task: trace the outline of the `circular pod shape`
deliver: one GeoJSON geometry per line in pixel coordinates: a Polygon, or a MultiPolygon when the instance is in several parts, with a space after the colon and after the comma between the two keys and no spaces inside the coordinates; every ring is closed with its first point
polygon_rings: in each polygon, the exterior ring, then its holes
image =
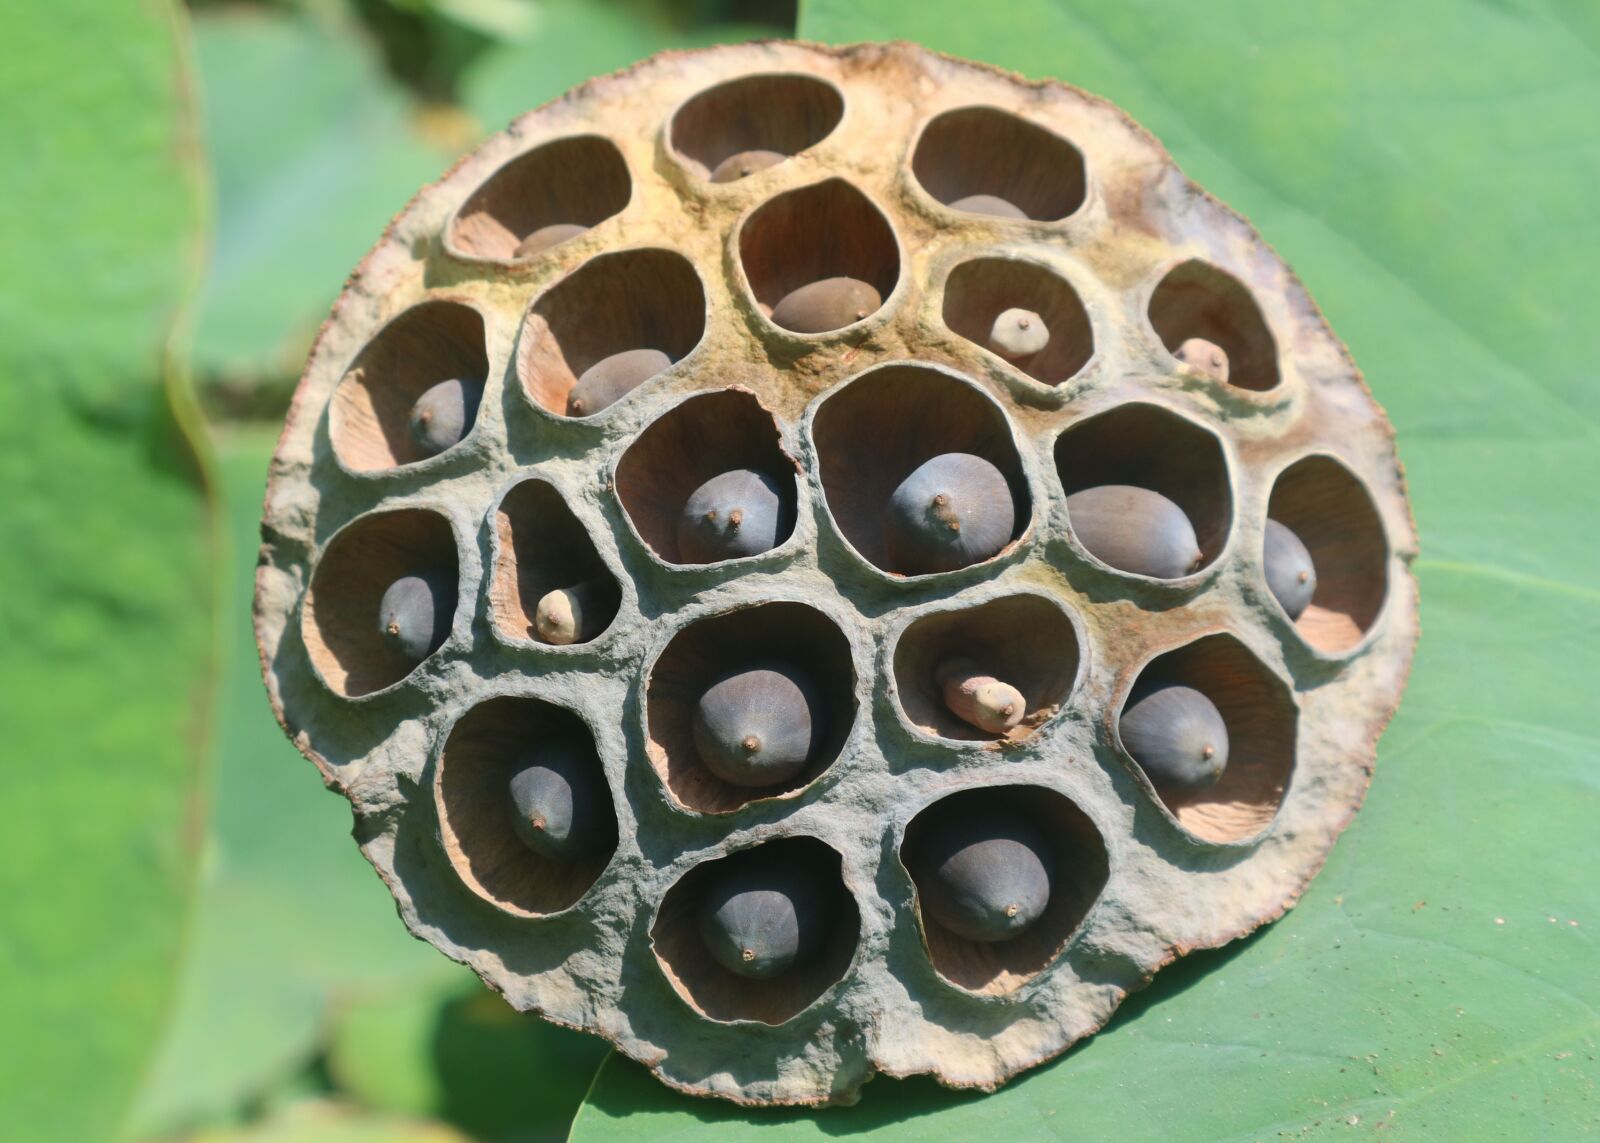
{"type": "Polygon", "coordinates": [[[1013,546],[1029,525],[1032,501],[1010,424],[1001,408],[972,382],[944,370],[921,364],[899,363],[872,370],[824,397],[810,423],[823,489],[834,523],[856,552],[878,568],[895,576],[916,576],[954,570],[988,561],[1013,546]]]}
{"type": "Polygon", "coordinates": [[[859,948],[860,916],[853,895],[842,882],[842,862],[837,851],[810,836],[773,840],[693,867],[665,893],[650,932],[657,962],[677,993],[694,1011],[715,1022],[783,1025],[814,1004],[847,974],[859,948]]]}
{"type": "Polygon", "coordinates": [[[461,881],[475,895],[512,916],[527,918],[555,915],[573,907],[596,881],[617,848],[617,821],[611,794],[590,728],[571,710],[532,696],[500,696],[483,701],[465,713],[448,732],[434,775],[434,796],[445,856],[461,881]]]}
{"type": "Polygon", "coordinates": [[[710,615],[688,622],[660,652],[645,681],[646,752],[671,798],[684,808],[704,813],[731,813],[758,799],[791,795],[809,785],[839,758],[856,720],[856,674],[850,643],[832,620],[811,605],[781,600],[710,615]]]}
{"type": "Polygon", "coordinates": [[[411,508],[370,514],[356,519],[332,537],[313,571],[301,614],[301,633],[311,664],[329,688],[352,699],[381,691],[407,677],[444,643],[455,615],[459,565],[456,542],[448,519],[433,510],[411,508]]]}
{"type": "Polygon", "coordinates": [[[833,47],[767,41],[657,56],[517,118],[406,205],[352,274],[309,358],[269,472],[254,618],[269,699],[294,743],[354,810],[356,834],[414,934],[476,970],[514,1009],[602,1035],[678,1090],[759,1105],[849,1103],[875,1074],[928,1073],[945,1085],[991,1089],[1105,1025],[1119,1002],[1182,951],[1226,944],[1299,901],[1367,787],[1377,736],[1395,709],[1416,638],[1415,539],[1390,426],[1294,272],[1239,217],[1192,186],[1159,145],[1114,107],[1057,82],[1034,83],[902,43],[833,47]],[[977,499],[997,535],[954,570],[919,572],[890,555],[890,500],[924,464],[951,453],[978,457],[1003,478],[977,499]],[[1210,787],[1184,792],[1151,780],[1119,728],[1135,690],[1162,681],[1204,694],[1227,727],[1227,764],[1210,787]],[[1159,495],[1187,520],[1201,567],[1163,578],[1115,567],[1094,550],[1079,492],[1120,485],[1159,495]],[[780,750],[799,770],[764,785],[742,785],[706,765],[701,750],[789,739],[805,707],[813,741],[780,750]],[[379,607],[393,583],[440,571],[456,604],[409,590],[400,628],[446,636],[419,664],[385,642],[379,607]],[[1316,572],[1298,617],[1269,587],[1266,519],[1297,535],[1316,572]],[[935,903],[940,866],[951,888],[978,886],[976,922],[935,903]],[[767,679],[754,698],[712,692],[743,675],[767,679]],[[934,861],[969,822],[1000,824],[934,861]]]}
{"type": "Polygon", "coordinates": [[[994,996],[1012,993],[1046,970],[1060,956],[1103,891],[1110,875],[1109,857],[1100,830],[1074,802],[1052,789],[1033,786],[977,787],[946,796],[921,811],[907,824],[900,859],[914,884],[925,949],[940,977],[964,991],[994,996]]]}

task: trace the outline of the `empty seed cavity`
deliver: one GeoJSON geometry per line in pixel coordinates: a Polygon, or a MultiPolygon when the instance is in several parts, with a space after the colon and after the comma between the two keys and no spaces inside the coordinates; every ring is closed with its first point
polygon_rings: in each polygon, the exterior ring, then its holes
{"type": "Polygon", "coordinates": [[[1286,685],[1234,636],[1218,632],[1154,657],[1139,673],[1123,701],[1116,720],[1117,742],[1182,826],[1197,837],[1214,842],[1237,842],[1257,837],[1272,821],[1288,786],[1294,765],[1297,707],[1286,685]]]}
{"type": "Polygon", "coordinates": [[[844,111],[843,97],[833,85],[814,77],[797,74],[749,75],[714,86],[691,97],[673,114],[668,133],[672,148],[716,183],[733,182],[777,164],[821,142],[834,130],[844,111]]]}
{"type": "Polygon", "coordinates": [[[929,366],[898,364],[873,369],[823,399],[812,424],[824,493],[832,516],[842,534],[863,558],[884,571],[908,577],[952,570],[983,562],[1011,548],[1031,520],[1031,500],[1010,426],[1001,408],[969,382],[929,366]]]}
{"type": "Polygon", "coordinates": [[[461,880],[475,894],[508,913],[529,918],[557,913],[574,905],[596,880],[616,849],[618,834],[614,803],[590,729],[579,717],[563,707],[530,697],[498,697],[481,702],[461,717],[448,734],[435,777],[435,796],[444,851],[461,880]]]}
{"type": "Polygon", "coordinates": [[[979,258],[964,262],[951,271],[944,287],[943,321],[956,334],[995,353],[1039,382],[1056,386],[1080,373],[1094,354],[1093,333],[1086,310],[1075,289],[1056,273],[1033,263],[1007,258],[979,258]]]}
{"type": "Polygon", "coordinates": [[[957,211],[1004,219],[1061,220],[1076,212],[1085,201],[1087,186],[1083,155],[1074,145],[1053,132],[1017,116],[994,107],[974,106],[944,112],[926,124],[915,146],[911,167],[917,181],[934,198],[957,211]]]}
{"type": "Polygon", "coordinates": [[[335,390],[329,413],[329,433],[334,453],[347,470],[373,472],[425,460],[458,444],[472,429],[489,369],[483,316],[469,304],[446,300],[430,300],[409,308],[381,329],[360,353],[335,390]]]}
{"type": "Polygon", "coordinates": [[[1110,872],[1104,843],[1096,827],[1068,798],[1043,787],[988,787],[951,794],[920,812],[907,826],[900,860],[912,878],[925,946],[939,975],[958,987],[983,995],[1002,995],[1020,987],[1058,958],[1103,889],[1110,872]]]}
{"type": "Polygon", "coordinates": [[[709,564],[761,554],[784,543],[794,530],[798,492],[796,462],[782,447],[779,429],[771,414],[746,390],[728,389],[696,395],[671,409],[644,429],[619,459],[615,475],[616,494],[639,537],[664,561],[682,565],[709,564]]]}
{"type": "Polygon", "coordinates": [[[445,641],[454,618],[459,575],[456,544],[448,521],[441,514],[426,509],[407,509],[363,515],[333,535],[315,568],[302,610],[301,627],[306,650],[322,679],[337,693],[355,698],[385,688],[406,677],[445,641]]]}
{"type": "Polygon", "coordinates": [[[1080,641],[1074,619],[1056,601],[1030,593],[1018,593],[970,606],[934,610],[912,621],[897,640],[893,653],[893,678],[899,706],[910,724],[939,737],[966,741],[1023,740],[1049,719],[1069,697],[1080,674],[1080,641]],[[1020,699],[1019,709],[1005,709],[1020,699]]]}
{"type": "Polygon", "coordinates": [[[666,892],[650,932],[658,963],[678,993],[701,1014],[715,1021],[758,1021],[772,1026],[784,1023],[811,1005],[848,972],[859,940],[860,916],[853,897],[842,882],[840,855],[822,842],[805,836],[772,841],[697,865],[666,892]]]}
{"type": "Polygon", "coordinates": [[[1232,520],[1231,495],[1226,463],[1219,440],[1209,431],[1161,407],[1136,401],[1087,418],[1069,427],[1057,440],[1055,455],[1058,473],[1067,496],[1068,526],[1080,544],[1101,563],[1124,573],[1165,580],[1184,578],[1210,565],[1224,548],[1232,520]]]}
{"type": "Polygon", "coordinates": [[[490,610],[496,633],[512,641],[532,640],[558,646],[587,643],[608,629],[620,605],[621,593],[617,580],[600,557],[589,534],[554,486],[539,478],[529,478],[512,487],[502,499],[494,517],[496,557],[490,589],[490,610]]]}
{"type": "Polygon", "coordinates": [[[1182,369],[1198,377],[1252,391],[1270,391],[1280,383],[1277,343],[1251,291],[1232,275],[1207,262],[1190,259],[1167,272],[1151,296],[1148,313],[1152,328],[1182,369]]]}
{"type": "Polygon", "coordinates": [[[505,163],[469,196],[448,227],[448,244],[456,254],[479,260],[507,262],[534,258],[624,210],[631,197],[632,183],[625,161],[614,143],[599,136],[584,135],[550,141],[505,163]]]}
{"type": "Polygon", "coordinates": [[[775,602],[728,612],[692,623],[671,640],[650,670],[646,688],[647,754],[673,798],[684,807],[706,813],[730,813],[754,799],[787,794],[807,786],[836,760],[848,736],[856,714],[855,671],[849,644],[838,628],[819,611],[799,603],[775,602]]]}
{"type": "Polygon", "coordinates": [[[530,309],[524,321],[516,368],[527,395],[541,407],[560,416],[589,417],[615,404],[690,353],[700,341],[705,329],[706,301],[699,276],[687,259],[673,251],[645,248],[596,256],[547,290],[530,309]]]}
{"type": "Polygon", "coordinates": [[[1277,478],[1270,496],[1263,562],[1267,584],[1308,644],[1327,654],[1341,654],[1358,646],[1377,619],[1387,595],[1389,551],[1382,520],[1364,483],[1339,461],[1329,456],[1313,455],[1293,463],[1277,478]],[[1299,579],[1309,569],[1309,578],[1299,579]]]}
{"type": "Polygon", "coordinates": [[[738,239],[742,268],[756,300],[774,323],[795,333],[818,334],[850,326],[877,311],[896,286],[901,268],[898,244],[885,215],[861,192],[844,180],[832,179],[781,194],[762,205],[742,224],[738,239]]]}

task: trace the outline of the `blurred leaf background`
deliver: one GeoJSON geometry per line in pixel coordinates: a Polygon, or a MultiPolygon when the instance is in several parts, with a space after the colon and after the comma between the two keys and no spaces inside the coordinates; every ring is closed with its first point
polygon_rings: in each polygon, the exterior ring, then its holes
{"type": "Polygon", "coordinates": [[[802,0],[366,0],[252,2],[53,0],[10,17],[0,62],[0,243],[0,468],[9,497],[0,548],[0,683],[8,727],[0,796],[18,820],[0,840],[0,1135],[26,1140],[512,1141],[779,1138],[871,1133],[894,1139],[1193,1140],[1368,1135],[1389,1139],[1562,1139],[1600,1136],[1599,739],[1587,718],[1600,665],[1600,390],[1592,265],[1600,240],[1600,9],[1584,0],[1304,4],[1162,0],[802,0]],[[755,1114],[674,1095],[590,1038],[517,1017],[468,973],[410,939],[349,836],[349,816],[275,727],[260,685],[247,615],[265,465],[307,347],[346,275],[414,191],[515,114],[659,49],[795,33],[830,41],[903,37],[1107,95],[1157,133],[1191,175],[1253,220],[1305,278],[1396,421],[1422,533],[1425,636],[1408,700],[1385,739],[1368,805],[1298,909],[1260,935],[1169,968],[1098,1037],[988,1098],[942,1092],[928,1081],[877,1081],[854,1110],[755,1114]]]}

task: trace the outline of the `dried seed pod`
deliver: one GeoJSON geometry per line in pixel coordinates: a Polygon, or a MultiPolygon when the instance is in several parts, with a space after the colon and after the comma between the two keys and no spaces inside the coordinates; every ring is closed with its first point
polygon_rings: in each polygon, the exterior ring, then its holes
{"type": "Polygon", "coordinates": [[[1159,579],[1181,578],[1199,568],[1203,556],[1190,521],[1175,503],[1153,490],[1127,485],[1102,485],[1077,492],[1066,499],[1070,526],[1084,547],[1099,560],[1120,570],[1159,579]]]}
{"type": "Polygon", "coordinates": [[[541,226],[521,240],[515,248],[513,257],[518,260],[528,259],[586,232],[588,227],[579,224],[559,223],[541,226]]]}
{"type": "Polygon", "coordinates": [[[788,508],[775,481],[764,473],[748,469],[737,469],[719,474],[703,483],[690,495],[679,520],[677,536],[679,561],[689,563],[709,563],[759,554],[776,546],[789,532],[788,508]]]}
{"type": "Polygon", "coordinates": [[[1179,684],[1165,684],[1146,689],[1131,696],[1120,718],[1119,731],[1124,746],[1158,788],[1185,796],[1215,785],[1227,765],[1229,750],[1228,728],[1217,706],[1199,690],[1179,684]]]}
{"type": "Polygon", "coordinates": [[[864,319],[881,307],[882,300],[876,288],[864,281],[846,276],[838,276],[815,281],[791,291],[774,306],[769,316],[774,323],[793,332],[811,334],[830,332],[864,319]]]}
{"type": "Polygon", "coordinates": [[[1229,360],[1225,351],[1213,342],[1196,337],[1184,340],[1172,355],[1187,368],[1200,375],[1220,383],[1226,383],[1229,379],[1229,360]]]}
{"type": "Polygon", "coordinates": [[[1050,342],[1049,328],[1038,313],[1015,307],[1004,310],[995,318],[988,337],[989,348],[1001,356],[1014,361],[1041,352],[1050,342]]]}
{"type": "Polygon", "coordinates": [[[1270,517],[1266,522],[1264,534],[1264,566],[1268,587],[1291,620],[1298,619],[1312,600],[1317,588],[1316,570],[1310,553],[1306,546],[1291,529],[1270,517]]]}
{"type": "MultiPolygon", "coordinates": [[[[1302,893],[1361,798],[1416,640],[1415,540],[1391,428],[1298,278],[1240,217],[1194,188],[1157,143],[1113,107],[1056,82],[1031,83],[902,43],[845,48],[766,42],[659,56],[521,117],[406,206],[352,276],[310,358],[272,466],[254,613],[267,687],[294,741],[353,807],[362,844],[416,935],[476,969],[514,1008],[603,1035],[677,1089],[754,1104],[847,1103],[880,1070],[990,1089],[1087,1035],[1180,950],[1216,947],[1274,918],[1302,893]],[[557,733],[589,734],[615,848],[553,859],[517,839],[510,779],[557,733]],[[772,665],[785,682],[758,714],[805,709],[811,743],[784,747],[790,776],[719,777],[696,744],[697,707],[726,676],[772,665]],[[770,475],[786,508],[780,546],[761,557],[688,564],[678,549],[684,504],[714,477],[743,471],[770,475]],[[1130,750],[1159,770],[1137,724],[1155,686],[1200,692],[1223,721],[1230,760],[1210,787],[1147,780],[1130,750]],[[1016,690],[1028,710],[1004,736],[951,712],[937,668],[958,657],[1016,690]],[[482,393],[447,463],[423,463],[407,421],[426,389],[453,377],[482,393]],[[1262,514],[1292,529],[1315,560],[1316,596],[1291,625],[1267,590],[1262,514]],[[375,614],[397,578],[447,572],[411,611],[425,665],[390,647],[375,614]],[[709,887],[762,863],[817,875],[818,897],[787,887],[778,900],[725,892],[701,931],[709,887]],[[807,155],[717,187],[706,180],[731,153],[807,155]],[[529,262],[512,257],[529,233],[552,222],[594,228],[529,262]],[[1186,361],[1196,338],[1227,351],[1226,386],[1186,361]],[[1050,339],[1030,354],[1012,314],[1037,314],[1050,339]],[[461,592],[460,638],[443,639],[461,592]],[[560,612],[540,635],[541,603],[560,612]]],[[[992,728],[1008,700],[979,686],[955,699],[992,728]]],[[[743,744],[734,725],[705,754],[743,744]]]]}
{"type": "Polygon", "coordinates": [[[990,194],[974,194],[959,199],[949,204],[952,209],[969,213],[980,214],[1001,218],[1025,220],[1029,217],[1023,210],[1006,199],[990,194]]]}
{"type": "Polygon", "coordinates": [[[737,181],[759,171],[764,170],[784,161],[788,156],[779,152],[758,149],[739,152],[728,157],[718,164],[711,174],[711,181],[715,183],[725,183],[737,181]]]}
{"type": "Polygon", "coordinates": [[[970,453],[944,453],[923,463],[899,484],[890,499],[885,524],[886,542],[891,562],[902,574],[917,575],[957,569],[993,557],[1010,542],[1016,521],[1015,504],[1004,475],[991,462],[970,453]]]}
{"type": "Polygon", "coordinates": [[[595,581],[586,581],[564,588],[554,589],[539,598],[535,607],[534,632],[539,640],[548,644],[562,646],[588,641],[598,633],[607,616],[603,597],[607,593],[604,585],[595,581]]]}
{"type": "Polygon", "coordinates": [[[922,907],[936,922],[963,938],[979,942],[1002,942],[1017,937],[1038,921],[1049,903],[1055,872],[1050,848],[1042,833],[1025,819],[984,812],[975,817],[945,811],[926,831],[924,849],[912,857],[922,907]]]}
{"type": "Polygon", "coordinates": [[[951,658],[940,664],[935,672],[944,701],[950,711],[971,725],[993,734],[1004,734],[1019,723],[1026,712],[1026,700],[1016,688],[985,673],[969,658],[951,658]]]}
{"type": "Polygon", "coordinates": [[[405,574],[395,579],[383,593],[378,606],[378,628],[385,645],[411,663],[419,662],[441,646],[447,636],[454,609],[455,593],[453,586],[440,574],[430,572],[421,574],[405,574]]]}
{"type": "Polygon", "coordinates": [[[580,375],[569,396],[568,413],[572,416],[588,416],[600,412],[670,366],[672,362],[666,353],[654,348],[641,348],[614,353],[596,362],[580,375]]]}
{"type": "Polygon", "coordinates": [[[766,787],[784,783],[804,770],[822,736],[823,709],[806,674],[787,664],[770,664],[733,671],[721,677],[702,694],[694,710],[693,739],[702,764],[720,778],[740,787],[766,787]]]}
{"type": "Polygon", "coordinates": [[[616,843],[615,819],[592,743],[575,734],[565,734],[541,741],[525,751],[509,782],[509,809],[516,834],[532,851],[554,860],[572,860],[610,851],[616,843]]]}
{"type": "Polygon", "coordinates": [[[824,894],[813,871],[799,865],[773,863],[756,858],[719,873],[706,890],[700,911],[700,933],[705,946],[719,964],[741,977],[760,981],[778,976],[813,957],[828,935],[829,923],[824,894]]]}

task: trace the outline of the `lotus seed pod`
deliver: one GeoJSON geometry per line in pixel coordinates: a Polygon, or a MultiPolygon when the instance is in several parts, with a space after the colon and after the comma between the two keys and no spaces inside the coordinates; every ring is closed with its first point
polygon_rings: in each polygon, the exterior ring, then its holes
{"type": "Polygon", "coordinates": [[[351,276],[309,358],[270,470],[253,616],[272,705],[324,784],[351,802],[361,845],[415,935],[478,972],[514,1009],[603,1036],[676,1089],[760,1106],[851,1102],[874,1075],[924,1073],[949,1086],[995,1088],[1103,1026],[1120,1001],[1183,951],[1225,945],[1300,901],[1367,788],[1378,735],[1395,709],[1417,636],[1416,541],[1392,429],[1300,278],[1241,218],[1190,183],[1156,141],[1114,107],[1057,82],[1032,83],[903,43],[845,47],[768,42],[661,55],[521,116],[407,204],[351,276]],[[556,811],[594,779],[597,849],[557,858],[518,838],[516,777],[575,734],[588,767],[522,780],[548,846],[556,811]],[[1291,622],[1270,592],[1258,528],[1267,516],[1295,531],[1315,565],[1316,598],[1291,622]],[[424,462],[408,421],[419,395],[449,377],[479,395],[446,462],[424,462]],[[1227,733],[1139,727],[1158,686],[1202,693],[1227,733]],[[1168,355],[1200,341],[1226,348],[1227,385],[1168,355]],[[732,151],[793,155],[748,178],[708,182],[732,151]],[[1232,759],[1204,789],[1159,774],[1161,752],[1192,764],[1232,759]],[[736,533],[680,529],[690,499],[741,517],[736,533]],[[396,649],[380,612],[397,579],[436,575],[439,590],[395,589],[396,649]],[[556,220],[566,243],[529,256],[534,229],[556,220]]]}
{"type": "Polygon", "coordinates": [[[860,321],[879,309],[882,303],[879,292],[869,283],[850,277],[833,277],[809,283],[788,293],[773,307],[770,317],[774,323],[796,333],[811,334],[825,333],[860,321]]]}
{"type": "Polygon", "coordinates": [[[755,555],[775,547],[789,531],[788,510],[776,482],[766,474],[748,469],[736,469],[716,475],[699,486],[690,496],[680,516],[677,535],[679,560],[688,563],[709,563],[755,555]]]}
{"type": "Polygon", "coordinates": [[[700,933],[706,947],[719,964],[739,976],[757,981],[776,977],[811,958],[826,937],[829,925],[824,895],[811,872],[803,868],[787,867],[757,860],[744,863],[717,876],[707,888],[700,912],[700,933]]]}
{"type": "Polygon", "coordinates": [[[896,569],[905,575],[919,575],[962,568],[994,556],[1010,542],[1015,525],[1015,503],[1004,475],[989,461],[968,453],[945,453],[924,462],[898,485],[890,499],[885,525],[888,554],[896,569]]]}
{"type": "Polygon", "coordinates": [[[519,260],[530,258],[582,234],[586,232],[588,227],[576,224],[561,223],[543,226],[530,233],[516,246],[513,257],[519,260]]]}
{"type": "Polygon", "coordinates": [[[995,734],[1004,734],[1019,723],[1026,712],[1026,700],[1016,688],[980,671],[977,665],[967,658],[945,660],[936,671],[944,701],[952,713],[977,728],[995,734]]]}
{"type": "Polygon", "coordinates": [[[440,574],[404,574],[393,581],[382,595],[378,610],[378,628],[385,645],[411,663],[419,663],[442,644],[448,633],[454,609],[454,590],[440,574]]]}
{"type": "Polygon", "coordinates": [[[1099,560],[1120,570],[1159,579],[1176,579],[1196,571],[1204,558],[1191,523],[1181,508],[1163,495],[1148,489],[1125,485],[1103,485],[1080,491],[1066,498],[1070,526],[1082,545],[1099,560]]]}
{"type": "Polygon", "coordinates": [[[609,851],[616,841],[615,819],[592,743],[572,733],[541,741],[523,753],[520,767],[510,777],[508,805],[516,835],[533,851],[552,860],[571,860],[609,851]]]}
{"type": "Polygon", "coordinates": [[[717,165],[710,176],[713,183],[724,183],[733,182],[783,162],[788,156],[778,152],[758,149],[740,152],[730,156],[717,165]]]}
{"type": "Polygon", "coordinates": [[[1055,872],[1050,849],[1041,832],[1023,819],[986,814],[972,819],[946,812],[929,835],[924,852],[914,856],[921,907],[935,921],[964,939],[988,943],[1014,939],[1039,920],[1049,903],[1055,872]]]}
{"type": "Polygon", "coordinates": [[[974,194],[957,200],[949,204],[951,208],[960,211],[1009,219],[1027,220],[1028,215],[1016,205],[1001,197],[989,194],[974,194]]]}
{"type": "Polygon", "coordinates": [[[718,777],[737,786],[759,788],[786,783],[806,768],[820,738],[823,711],[808,679],[794,668],[780,663],[734,671],[718,679],[701,696],[695,708],[693,727],[694,743],[701,762],[718,777]]]}
{"type": "Polygon", "coordinates": [[[568,587],[555,589],[540,597],[535,607],[534,632],[539,640],[550,645],[562,646],[586,642],[595,636],[602,621],[602,610],[599,605],[602,585],[591,580],[568,587]]]}
{"type": "Polygon", "coordinates": [[[1311,601],[1317,589],[1316,570],[1309,551],[1297,535],[1285,525],[1269,518],[1266,522],[1264,536],[1264,565],[1268,587],[1291,620],[1299,618],[1311,601]]]}
{"type": "Polygon", "coordinates": [[[1200,691],[1184,685],[1170,684],[1154,687],[1131,697],[1120,718],[1119,731],[1125,748],[1157,787],[1186,796],[1206,789],[1218,781],[1228,762],[1229,739],[1227,726],[1215,704],[1200,691]]]}
{"type": "Polygon", "coordinates": [[[992,325],[988,340],[990,349],[1011,361],[1041,352],[1050,342],[1050,331],[1038,313],[1018,308],[1009,308],[1000,313],[992,325]]]}
{"type": "Polygon", "coordinates": [[[669,367],[672,363],[668,355],[658,349],[643,348],[618,352],[598,361],[583,372],[572,389],[568,402],[568,414],[577,417],[593,415],[615,403],[639,386],[669,367]]]}
{"type": "Polygon", "coordinates": [[[432,386],[421,394],[413,405],[410,417],[410,432],[419,453],[424,457],[436,455],[460,442],[470,428],[477,406],[477,392],[458,379],[447,379],[432,386]]]}
{"type": "Polygon", "coordinates": [[[1229,379],[1229,361],[1226,352],[1218,345],[1202,338],[1188,338],[1178,348],[1172,355],[1186,367],[1202,376],[1220,383],[1226,383],[1229,379]]]}

